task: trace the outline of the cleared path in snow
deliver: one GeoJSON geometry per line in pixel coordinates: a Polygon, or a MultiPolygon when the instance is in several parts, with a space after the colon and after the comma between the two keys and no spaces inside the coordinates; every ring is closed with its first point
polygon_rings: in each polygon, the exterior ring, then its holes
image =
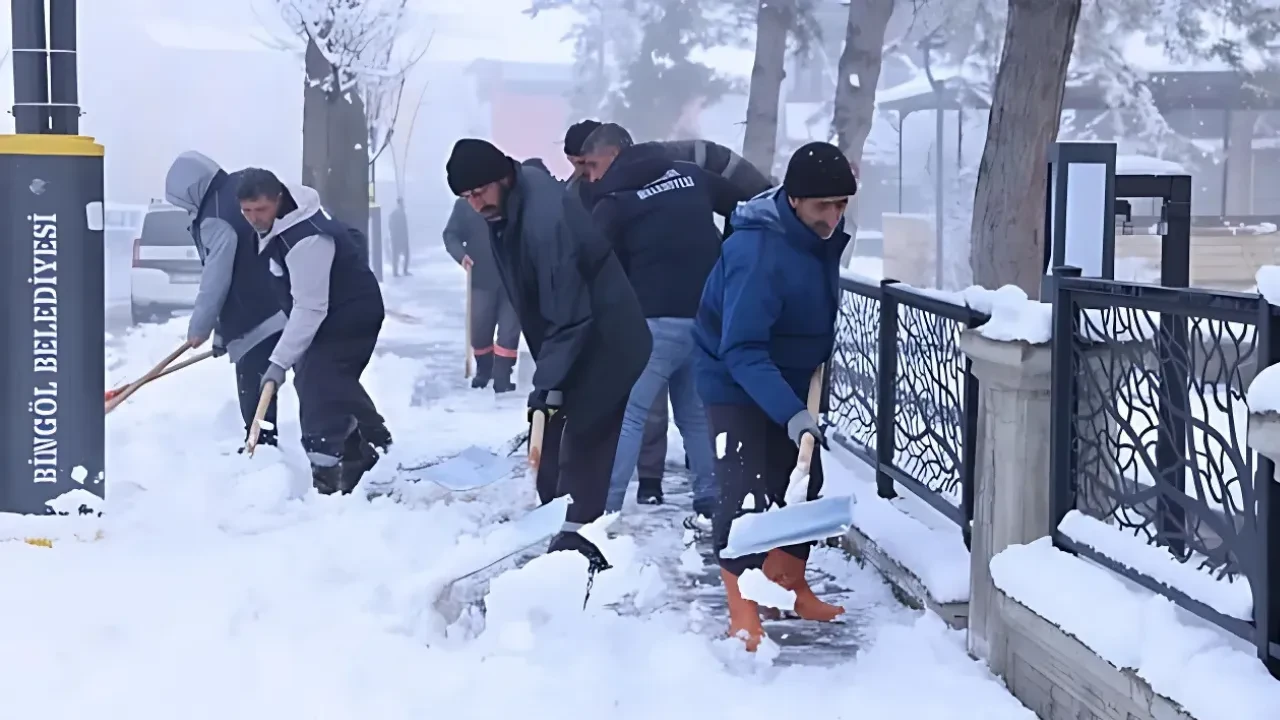
{"type": "MultiPolygon", "coordinates": [[[[847,593],[851,619],[816,650],[800,650],[793,641],[822,629],[773,623],[781,649],[750,656],[721,634],[723,609],[711,566],[686,552],[679,520],[686,500],[674,485],[671,506],[637,509],[611,528],[591,527],[616,568],[598,576],[589,607],[581,608],[585,560],[570,552],[541,557],[460,590],[483,596],[488,617],[467,613],[451,626],[433,607],[441,557],[536,502],[531,483],[521,478],[475,493],[452,497],[430,487],[403,487],[399,501],[311,495],[305,459],[297,445],[296,398],[286,387],[281,406],[283,452],[263,448],[253,460],[233,453],[241,434],[229,364],[208,361],[141,393],[110,417],[108,471],[111,498],[98,543],[64,542],[51,549],[0,541],[0,703],[5,717],[46,720],[409,719],[444,716],[458,720],[594,718],[839,717],[874,719],[999,720],[1034,717],[964,653],[962,638],[936,619],[899,607],[876,576],[825,550],[813,564],[847,593]]],[[[422,316],[423,325],[389,324],[384,347],[437,348],[448,357],[377,356],[365,378],[397,438],[393,455],[373,472],[386,481],[396,460],[454,452],[473,442],[497,447],[522,430],[524,393],[501,399],[466,388],[461,376],[461,274],[437,263],[406,284],[403,311],[422,316]]],[[[135,376],[182,338],[184,321],[137,330],[118,342],[112,380],[135,376]]]]}

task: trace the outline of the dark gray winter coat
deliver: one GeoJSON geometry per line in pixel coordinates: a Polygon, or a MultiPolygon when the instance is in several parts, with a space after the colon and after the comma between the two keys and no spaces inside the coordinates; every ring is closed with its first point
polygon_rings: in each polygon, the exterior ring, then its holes
{"type": "Polygon", "coordinates": [[[513,164],[515,178],[501,221],[493,223],[493,255],[500,275],[520,319],[526,342],[537,363],[533,383],[537,390],[561,390],[567,418],[576,424],[595,422],[607,412],[623,406],[649,357],[653,342],[638,299],[610,245],[574,193],[566,193],[564,185],[543,171],[513,164]]]}
{"type": "Polygon", "coordinates": [[[464,257],[470,257],[473,264],[471,278],[472,288],[478,290],[499,290],[503,285],[493,260],[493,254],[490,248],[490,229],[483,216],[476,212],[465,199],[458,198],[443,231],[443,239],[446,250],[455,261],[461,265],[464,257]]]}

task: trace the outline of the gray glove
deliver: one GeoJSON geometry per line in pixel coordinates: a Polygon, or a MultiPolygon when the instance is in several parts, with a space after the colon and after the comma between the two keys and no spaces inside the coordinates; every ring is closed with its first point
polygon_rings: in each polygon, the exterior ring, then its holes
{"type": "Polygon", "coordinates": [[[286,372],[284,368],[272,362],[263,374],[260,385],[260,392],[264,389],[268,383],[273,383],[278,391],[284,381],[286,372]]]}
{"type": "Polygon", "coordinates": [[[789,437],[799,448],[803,436],[807,434],[813,437],[817,446],[827,449],[827,443],[823,432],[812,415],[806,409],[797,413],[788,420],[786,428],[789,437]]]}
{"type": "Polygon", "coordinates": [[[216,332],[213,334],[212,351],[212,357],[216,358],[226,354],[227,352],[224,339],[216,332]]]}

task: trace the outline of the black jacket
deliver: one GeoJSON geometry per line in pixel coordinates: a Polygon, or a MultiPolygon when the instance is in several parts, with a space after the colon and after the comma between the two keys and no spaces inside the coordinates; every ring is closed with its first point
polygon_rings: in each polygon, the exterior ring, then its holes
{"type": "Polygon", "coordinates": [[[639,299],[646,317],[668,317],[691,318],[695,316],[706,280],[720,253],[720,233],[713,221],[713,210],[707,174],[693,164],[671,161],[663,149],[651,143],[624,149],[594,188],[593,218],[610,241],[639,299]]]}
{"type": "Polygon", "coordinates": [[[640,304],[613,251],[575,195],[548,174],[534,168],[515,166],[516,180],[507,197],[503,219],[493,223],[493,256],[503,283],[521,321],[523,334],[537,365],[532,384],[539,390],[560,390],[563,394],[563,408],[570,423],[591,423],[625,403],[633,385],[647,363],[653,343],[640,304]]]}
{"type": "Polygon", "coordinates": [[[729,148],[706,140],[682,140],[655,143],[666,150],[669,158],[676,161],[691,162],[706,171],[712,183],[712,198],[716,213],[725,219],[725,236],[731,232],[730,218],[739,203],[744,202],[768,190],[776,184],[764,173],[729,148]]]}
{"type": "Polygon", "coordinates": [[[198,245],[202,245],[201,224],[207,218],[217,218],[226,222],[235,230],[238,240],[234,255],[234,268],[229,289],[218,316],[218,330],[224,341],[231,341],[245,336],[281,310],[272,288],[266,263],[258,257],[258,236],[241,211],[236,194],[241,172],[229,174],[219,169],[203,198],[191,227],[192,237],[198,245]]]}
{"type": "Polygon", "coordinates": [[[499,290],[503,285],[493,258],[493,253],[490,248],[490,232],[488,224],[483,217],[473,209],[465,199],[458,197],[443,232],[443,239],[446,250],[457,263],[461,264],[464,257],[470,257],[473,264],[471,276],[472,289],[480,290],[499,290]]]}

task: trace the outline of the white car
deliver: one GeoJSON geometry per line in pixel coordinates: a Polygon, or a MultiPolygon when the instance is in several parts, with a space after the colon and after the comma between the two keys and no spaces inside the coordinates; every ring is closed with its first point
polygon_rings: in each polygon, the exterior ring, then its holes
{"type": "Polygon", "coordinates": [[[133,323],[139,323],[176,310],[191,309],[194,305],[203,267],[200,257],[189,230],[190,225],[188,213],[174,206],[157,202],[150,205],[144,218],[140,235],[134,242],[131,274],[131,307],[133,323]]]}

